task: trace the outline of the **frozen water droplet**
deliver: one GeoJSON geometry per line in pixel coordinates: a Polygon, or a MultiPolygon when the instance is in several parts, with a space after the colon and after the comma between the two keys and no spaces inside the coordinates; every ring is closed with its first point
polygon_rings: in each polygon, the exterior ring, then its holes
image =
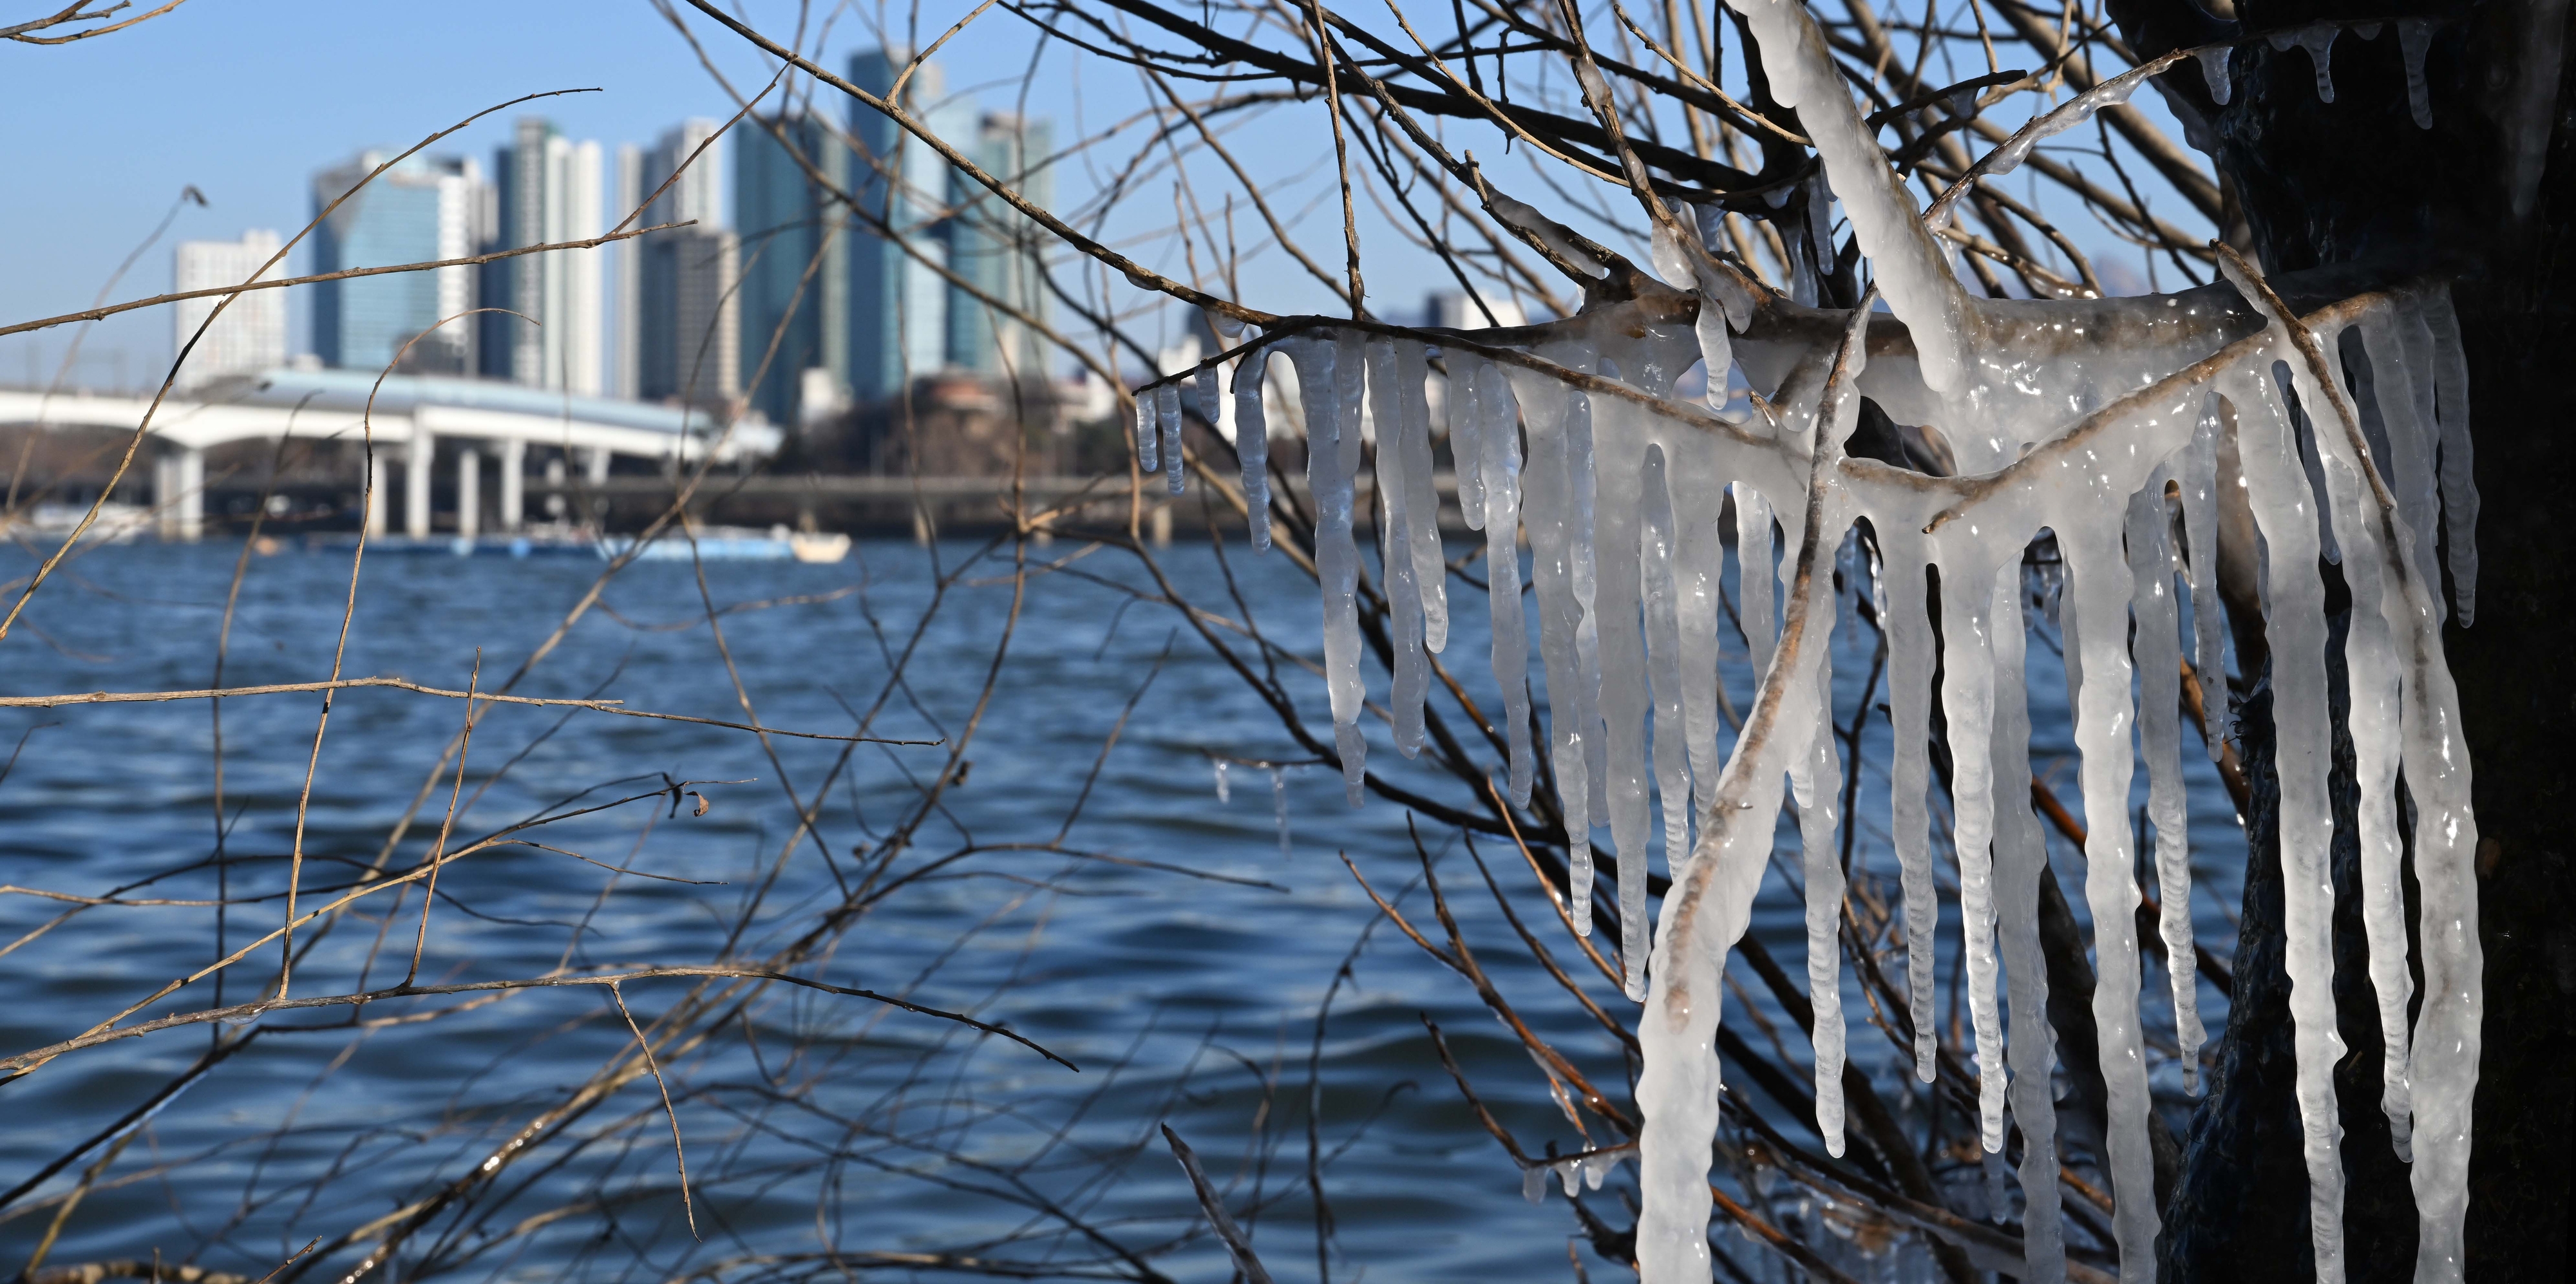
{"type": "Polygon", "coordinates": [[[2212,100],[2221,107],[2231,102],[2232,92],[2231,63],[2233,46],[2222,45],[2198,50],[2195,55],[2201,68],[2212,100]]]}

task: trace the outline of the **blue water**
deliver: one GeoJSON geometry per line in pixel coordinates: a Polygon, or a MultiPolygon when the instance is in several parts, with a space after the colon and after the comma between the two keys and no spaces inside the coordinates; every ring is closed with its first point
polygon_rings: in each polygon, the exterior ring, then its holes
{"type": "MultiPolygon", "coordinates": [[[[410,869],[447,827],[451,849],[527,818],[644,796],[535,830],[445,868],[418,971],[424,985],[767,957],[876,869],[867,910],[798,974],[1004,1022],[1079,1066],[863,999],[773,988],[744,1019],[661,1058],[688,1160],[698,1239],[685,1226],[662,1099],[646,1076],[540,1140],[404,1245],[391,1277],[614,1278],[802,1278],[905,1254],[953,1253],[1117,1275],[1218,1279],[1228,1270],[1154,1125],[1167,1121],[1194,1145],[1282,1279],[1317,1273],[1309,1152],[1329,1207],[1334,1278],[1450,1280],[1565,1274],[1574,1219],[1557,1195],[1537,1209],[1433,1052],[1423,1022],[1439,1024],[1479,1094],[1528,1147],[1586,1145],[1470,987],[1381,920],[1341,855],[1438,941],[1405,809],[1379,799],[1352,811],[1329,767],[1285,766],[1286,852],[1266,768],[1234,766],[1221,803],[1211,758],[1303,763],[1274,710],[1166,603],[1148,567],[1118,549],[1035,548],[1018,594],[1009,551],[862,543],[844,564],[654,562],[628,568],[514,693],[623,700],[627,707],[835,735],[966,743],[961,771],[889,861],[871,864],[950,762],[946,746],[839,743],[557,709],[499,708],[476,729],[453,822],[443,760],[462,702],[396,690],[347,690],[334,701],[303,824],[305,906],[375,864],[404,812],[422,801],[385,868],[410,869]]],[[[583,987],[373,1004],[286,1012],[132,1136],[65,1224],[49,1264],[154,1256],[260,1277],[317,1236],[327,1245],[456,1179],[635,1042],[609,994],[583,987]]],[[[223,702],[220,876],[214,720],[207,701],[0,710],[0,751],[26,737],[0,792],[0,883],[64,893],[205,901],[227,886],[230,948],[276,927],[321,700],[303,692],[223,702]]],[[[7,694],[206,688],[238,545],[100,547],[69,563],[7,638],[7,694]]],[[[589,589],[601,566],[578,559],[376,558],[365,564],[342,670],[455,689],[504,681],[589,589]]],[[[67,1039],[218,957],[216,911],[205,904],[92,906],[0,895],[0,1056],[67,1039]]],[[[104,1127],[195,1063],[211,1035],[197,1025],[73,1052],[0,1089],[0,1190],[104,1127]]],[[[1185,544],[1156,554],[1160,573],[1257,675],[1244,615],[1280,648],[1266,660],[1308,725],[1327,738],[1312,586],[1283,559],[1185,544]]],[[[229,638],[228,687],[327,677],[349,588],[346,552],[252,557],[229,638]]],[[[1629,1073],[1614,1042],[1522,950],[1452,829],[1418,828],[1469,943],[1520,1014],[1622,1102],[1629,1073]]],[[[408,969],[421,898],[384,920],[379,894],[333,925],[294,972],[297,996],[396,984],[408,969]]],[[[2242,831],[2191,739],[2200,936],[2226,954],[2242,831]]],[[[0,1213],[0,1271],[23,1263],[100,1147],[0,1213]]],[[[2033,646],[2035,761],[2076,806],[2062,679],[2033,646]]],[[[1884,716],[1864,738],[1858,877],[1895,883],[1885,848],[1884,716]]],[[[1514,849],[1478,842],[1501,890],[1561,961],[1576,956],[1514,849]]],[[[1487,703],[1481,596],[1453,586],[1452,671],[1487,703]]],[[[1775,877],[1753,929],[1795,975],[1805,954],[1796,902],[1775,877]]],[[[1874,637],[1846,618],[1835,662],[1844,718],[1859,706],[1874,637]]],[[[1399,758],[1373,721],[1371,767],[1448,802],[1460,785],[1399,758]]],[[[1854,1056],[1897,1096],[1904,1081],[1852,988],[1854,1056]]],[[[224,975],[222,1002],[245,1002],[277,977],[274,943],[224,975]]],[[[695,982],[658,978],[620,990],[647,1027],[695,982]]],[[[212,977],[145,1008],[136,1020],[213,1005],[212,977]]],[[[373,1231],[310,1271],[337,1280],[367,1254],[373,1231]]],[[[1588,970],[1576,980],[1623,1020],[1629,1006],[1588,970]]],[[[1730,636],[1727,673],[1740,704],[1752,685],[1730,636]]],[[[2058,877],[2076,891],[2081,857],[2058,844],[2058,877]]],[[[2180,1093],[2170,1055],[2154,1059],[2161,1092],[2180,1093]]],[[[1954,910],[1940,943],[1945,977],[1957,948],[1954,910]]],[[[2171,1030],[2151,987],[2149,1029],[2171,1030]]]]}

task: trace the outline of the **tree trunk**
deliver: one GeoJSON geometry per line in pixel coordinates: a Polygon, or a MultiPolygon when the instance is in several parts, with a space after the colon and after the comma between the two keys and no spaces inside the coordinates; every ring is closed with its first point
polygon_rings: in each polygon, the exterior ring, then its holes
{"type": "MultiPolygon", "coordinates": [[[[2433,127],[2413,121],[2396,31],[2344,35],[2333,48],[2334,103],[2320,102],[2310,55],[2257,40],[2236,50],[2232,103],[2218,108],[2189,62],[2164,77],[2169,96],[2204,112],[2263,266],[2274,274],[2346,266],[2397,278],[2430,270],[2450,275],[2471,371],[2481,561],[2474,623],[2445,633],[2475,775],[2485,1008],[2467,1223],[2468,1279],[2565,1279],[2576,1102],[2576,799],[2567,776],[2566,728],[2576,724],[2576,663],[2562,637],[2576,617],[2576,576],[2560,546],[2576,520],[2576,434],[2567,382],[2576,350],[2576,257],[2565,228],[2576,215],[2576,162],[2562,130],[2570,40],[2567,0],[2513,0],[2488,4],[2397,7],[2438,21],[2424,69],[2433,127]],[[2516,211],[2514,139],[2545,137],[2545,162],[2516,211]]],[[[2195,1119],[2182,1184],[2169,1211],[2169,1279],[2300,1278],[2307,1269],[2304,1191],[2282,1013],[2279,889],[2267,697],[2243,709],[2249,764],[2261,761],[2234,1012],[2220,1050],[2222,1080],[2195,1119]]],[[[2355,1021],[2373,1025],[2345,870],[2351,836],[2349,747],[2337,730],[2338,996],[2353,1057],[2338,1073],[2347,1129],[2347,1234],[2355,1278],[2398,1278],[2412,1270],[2412,1201],[2403,1166],[2361,1161],[2377,1095],[2376,1040],[2356,1037],[2355,1021]],[[2394,1216],[2408,1223],[2401,1237],[2378,1223],[2394,1216]]],[[[2180,0],[2115,0],[2113,13],[2138,56],[2239,34],[2180,0]]],[[[2297,0],[2252,0],[2238,7],[2243,32],[2272,33],[2320,18],[2391,18],[2387,7],[2333,11],[2297,0]]]]}

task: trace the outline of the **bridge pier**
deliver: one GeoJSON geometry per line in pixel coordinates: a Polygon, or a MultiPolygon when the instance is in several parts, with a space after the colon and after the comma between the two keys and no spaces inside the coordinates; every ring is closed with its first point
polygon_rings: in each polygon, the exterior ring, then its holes
{"type": "Polygon", "coordinates": [[[427,538],[431,532],[431,486],[434,461],[435,440],[432,434],[415,426],[411,435],[405,469],[405,531],[412,538],[427,538]]]}
{"type": "Polygon", "coordinates": [[[469,446],[459,450],[457,457],[457,495],[456,532],[460,539],[471,540],[479,534],[481,456],[478,450],[469,446]]]}
{"type": "Polygon", "coordinates": [[[155,493],[153,497],[159,537],[166,541],[194,541],[202,537],[204,485],[203,452],[198,449],[182,448],[158,453],[155,460],[155,493]]]}
{"type": "Polygon", "coordinates": [[[504,438],[495,443],[499,468],[499,523],[504,533],[518,534],[524,524],[526,441],[519,438],[504,438]]]}
{"type": "Polygon", "coordinates": [[[365,514],[365,533],[371,537],[384,536],[389,530],[388,514],[392,503],[390,450],[382,447],[370,448],[366,464],[368,497],[365,514]]]}

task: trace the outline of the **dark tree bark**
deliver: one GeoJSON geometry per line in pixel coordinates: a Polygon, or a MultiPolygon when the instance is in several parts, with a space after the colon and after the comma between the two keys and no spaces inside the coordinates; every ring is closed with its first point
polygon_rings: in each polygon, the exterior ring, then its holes
{"type": "MultiPolygon", "coordinates": [[[[2221,173],[2240,202],[2252,244],[2270,273],[2337,267],[2394,279],[2431,270],[2450,274],[2470,365],[2482,558],[2475,623],[2445,636],[2474,768],[2485,1008],[2467,1223],[2468,1278],[2477,1281],[2567,1278],[2576,1122],[2576,803],[2567,738],[2576,725],[2576,662],[2565,639],[2576,620],[2576,574],[2563,547],[2576,518],[2576,432],[2568,386],[2576,342],[2576,153],[2570,150],[2568,74],[2576,49],[2564,0],[2328,7],[2313,0],[2243,0],[2238,24],[2217,22],[2183,0],[2113,0],[2113,15],[2138,56],[2241,33],[2273,32],[2323,18],[2373,19],[2412,15],[2439,20],[2425,68],[2434,125],[2422,130],[2411,120],[2398,40],[2389,28],[2367,42],[2348,32],[2333,48],[2334,103],[2320,102],[2308,53],[2257,41],[2236,50],[2232,103],[2218,108],[2189,63],[2166,76],[2168,93],[2206,114],[2221,173]],[[2525,213],[2514,209],[2512,145],[2518,129],[2547,135],[2546,161],[2525,213]],[[2516,111],[2523,100],[2549,104],[2533,117],[2516,111]]],[[[2236,1011],[2221,1049],[2224,1083],[2195,1119],[2184,1177],[2168,1216],[2170,1279],[2299,1278],[2306,1269],[2305,1202],[2282,1019],[2266,1019],[2280,971],[2277,851],[2263,840],[2277,794],[2266,769],[2256,808],[2236,1011]]],[[[2349,1248],[2357,1279],[2411,1269],[2412,1200],[2401,1168],[2358,1163],[2359,1129],[2347,1133],[2349,1248]],[[2389,1217],[2409,1222],[2403,1242],[2374,1222],[2389,1217]]],[[[2370,1007],[2358,951],[2338,950],[2338,990],[2353,1048],[2352,1012],[2370,1007]]],[[[2374,1114],[2377,1073],[2339,1073],[2348,1128],[2374,1114]]],[[[2250,761],[2269,756],[2268,698],[2243,710],[2250,761]]],[[[2351,832],[2347,782],[2337,800],[2339,881],[2351,832]]]]}

